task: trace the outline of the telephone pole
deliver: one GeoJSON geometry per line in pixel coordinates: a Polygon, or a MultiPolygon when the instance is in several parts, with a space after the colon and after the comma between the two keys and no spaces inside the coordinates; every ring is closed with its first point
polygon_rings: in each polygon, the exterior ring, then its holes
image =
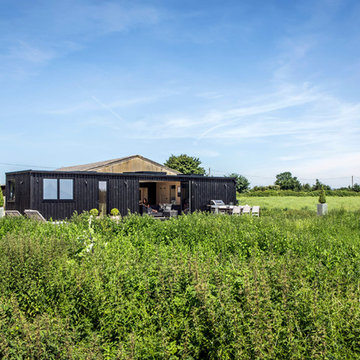
{"type": "Polygon", "coordinates": [[[351,184],[352,184],[351,188],[353,189],[353,175],[351,178],[351,184]]]}

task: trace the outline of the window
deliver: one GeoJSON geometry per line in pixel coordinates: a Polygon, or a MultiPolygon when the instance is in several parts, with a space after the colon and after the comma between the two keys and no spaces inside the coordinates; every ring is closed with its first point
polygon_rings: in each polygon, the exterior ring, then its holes
{"type": "Polygon", "coordinates": [[[73,200],[73,179],[60,179],[59,181],[60,187],[59,198],[62,200],[73,200]]]}
{"type": "Polygon", "coordinates": [[[56,183],[58,183],[57,179],[44,179],[43,182],[43,199],[46,200],[57,200],[58,184],[56,183]]]}
{"type": "Polygon", "coordinates": [[[43,200],[73,200],[73,179],[43,179],[43,200]]]}
{"type": "Polygon", "coordinates": [[[10,180],[9,182],[8,180],[9,192],[9,197],[8,201],[15,201],[15,180],[10,180]]]}

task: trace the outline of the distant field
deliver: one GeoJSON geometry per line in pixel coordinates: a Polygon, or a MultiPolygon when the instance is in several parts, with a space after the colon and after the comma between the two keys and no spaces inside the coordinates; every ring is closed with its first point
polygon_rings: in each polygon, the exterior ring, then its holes
{"type": "MultiPolygon", "coordinates": [[[[238,196],[239,204],[242,205],[248,204],[249,206],[258,205],[264,209],[294,209],[298,210],[303,209],[307,209],[316,211],[316,205],[318,202],[318,198],[309,196],[310,197],[283,196],[285,197],[250,197],[238,196]]],[[[360,210],[360,197],[345,197],[327,196],[328,210],[337,210],[341,209],[350,210],[360,210]]]]}

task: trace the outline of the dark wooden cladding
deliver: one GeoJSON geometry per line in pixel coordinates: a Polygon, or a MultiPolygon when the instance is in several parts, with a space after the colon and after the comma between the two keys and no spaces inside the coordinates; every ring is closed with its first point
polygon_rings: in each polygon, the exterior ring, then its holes
{"type": "Polygon", "coordinates": [[[203,177],[192,181],[192,192],[191,190],[192,198],[192,211],[199,210],[204,211],[209,210],[207,206],[210,202],[210,200],[217,200],[221,199],[227,204],[231,203],[235,204],[236,200],[236,186],[234,181],[229,181],[229,178],[223,181],[209,181],[210,178],[203,177]]]}
{"type": "Polygon", "coordinates": [[[207,206],[212,199],[220,199],[227,203],[236,201],[235,181],[231,178],[224,178],[178,175],[144,174],[114,174],[89,172],[30,171],[6,173],[6,209],[17,210],[23,213],[25,209],[39,210],[45,218],[54,220],[70,218],[76,210],[79,213],[95,208],[99,209],[99,181],[107,181],[107,214],[113,208],[119,209],[121,215],[126,215],[130,212],[134,213],[139,211],[139,182],[174,181],[184,184],[189,184],[191,196],[191,210],[207,210],[207,206]],[[43,185],[44,179],[73,179],[73,200],[43,200],[43,185]],[[15,181],[15,201],[9,201],[9,181],[15,181]]]}

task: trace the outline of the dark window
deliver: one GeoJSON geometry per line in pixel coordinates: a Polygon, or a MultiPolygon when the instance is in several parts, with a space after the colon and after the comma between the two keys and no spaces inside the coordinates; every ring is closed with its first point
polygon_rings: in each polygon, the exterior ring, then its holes
{"type": "Polygon", "coordinates": [[[9,182],[8,180],[9,192],[9,197],[8,201],[15,201],[15,182],[14,180],[10,180],[9,182]]]}
{"type": "Polygon", "coordinates": [[[43,200],[73,200],[73,179],[43,179],[43,200]]]}

